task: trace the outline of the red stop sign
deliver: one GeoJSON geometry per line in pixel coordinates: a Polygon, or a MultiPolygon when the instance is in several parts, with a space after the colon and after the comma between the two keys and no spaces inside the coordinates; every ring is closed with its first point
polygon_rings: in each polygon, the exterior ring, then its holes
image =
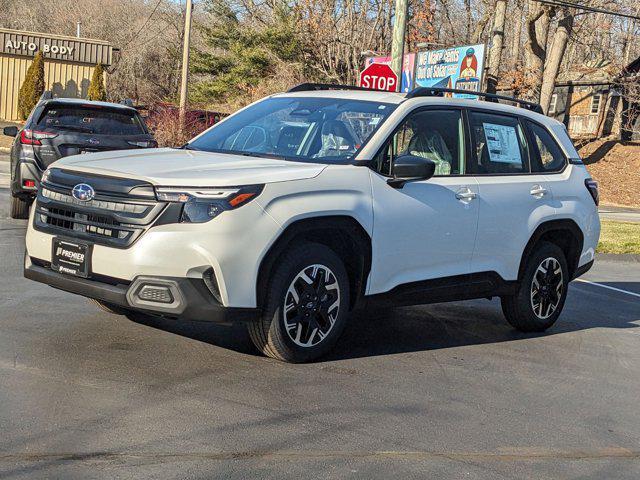
{"type": "Polygon", "coordinates": [[[383,90],[397,92],[398,78],[389,65],[377,63],[372,63],[361,72],[360,77],[360,86],[366,88],[378,90],[383,90]]]}

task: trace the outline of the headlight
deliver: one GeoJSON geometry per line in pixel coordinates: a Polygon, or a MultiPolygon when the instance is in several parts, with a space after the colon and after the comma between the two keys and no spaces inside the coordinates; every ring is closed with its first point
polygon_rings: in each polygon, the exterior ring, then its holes
{"type": "Polygon", "coordinates": [[[205,188],[155,187],[156,198],[160,201],[184,204],[180,222],[199,223],[209,221],[225,211],[237,208],[247,203],[259,195],[264,185],[253,185],[249,186],[228,188],[205,188]]]}
{"type": "Polygon", "coordinates": [[[46,182],[48,181],[51,174],[51,172],[50,168],[47,168],[43,173],[41,179],[41,183],[46,182]]]}

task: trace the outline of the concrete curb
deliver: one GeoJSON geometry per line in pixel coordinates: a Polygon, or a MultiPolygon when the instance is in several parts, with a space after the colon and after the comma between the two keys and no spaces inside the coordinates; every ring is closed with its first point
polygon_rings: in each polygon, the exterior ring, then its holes
{"type": "Polygon", "coordinates": [[[632,263],[640,263],[640,254],[596,254],[596,262],[600,261],[609,262],[632,263]]]}

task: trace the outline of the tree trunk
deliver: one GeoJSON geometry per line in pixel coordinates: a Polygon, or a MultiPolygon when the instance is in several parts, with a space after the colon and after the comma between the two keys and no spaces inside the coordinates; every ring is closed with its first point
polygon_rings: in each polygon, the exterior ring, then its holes
{"type": "Polygon", "coordinates": [[[513,10],[515,17],[510,52],[510,69],[515,71],[518,66],[520,57],[521,40],[523,20],[524,10],[524,2],[517,4],[513,10]]]}
{"type": "Polygon", "coordinates": [[[471,0],[464,0],[466,16],[466,25],[465,40],[467,44],[470,42],[471,38],[471,29],[472,21],[471,0]]]}
{"type": "Polygon", "coordinates": [[[559,20],[557,29],[554,35],[547,62],[545,68],[541,88],[540,103],[545,114],[547,113],[555,85],[556,80],[573,25],[574,19],[573,13],[568,10],[563,10],[563,17],[559,20]]]}
{"type": "Polygon", "coordinates": [[[535,102],[539,102],[543,76],[544,66],[546,58],[546,50],[547,40],[551,18],[551,11],[548,7],[533,0],[528,0],[528,14],[526,23],[527,35],[527,42],[525,46],[525,78],[528,90],[526,95],[528,99],[535,102]]]}
{"type": "Polygon", "coordinates": [[[501,56],[504,42],[504,28],[507,4],[506,0],[497,0],[495,7],[495,14],[493,26],[491,47],[489,57],[489,65],[488,72],[487,89],[489,93],[495,93],[497,85],[501,60],[501,56]]]}

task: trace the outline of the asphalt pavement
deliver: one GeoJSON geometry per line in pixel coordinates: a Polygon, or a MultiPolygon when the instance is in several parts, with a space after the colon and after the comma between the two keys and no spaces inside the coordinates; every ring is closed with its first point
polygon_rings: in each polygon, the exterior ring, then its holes
{"type": "Polygon", "coordinates": [[[638,479],[640,473],[640,263],[598,262],[582,281],[572,282],[565,310],[556,325],[544,334],[518,334],[502,318],[498,301],[479,300],[359,314],[352,318],[336,351],[316,364],[288,365],[258,355],[242,327],[217,327],[202,323],[156,320],[139,323],[101,312],[83,299],[22,278],[25,222],[7,219],[6,169],[0,166],[0,471],[0,478],[58,478],[62,479],[127,478],[245,479],[250,478],[422,479],[426,478],[519,479],[638,479]]]}

